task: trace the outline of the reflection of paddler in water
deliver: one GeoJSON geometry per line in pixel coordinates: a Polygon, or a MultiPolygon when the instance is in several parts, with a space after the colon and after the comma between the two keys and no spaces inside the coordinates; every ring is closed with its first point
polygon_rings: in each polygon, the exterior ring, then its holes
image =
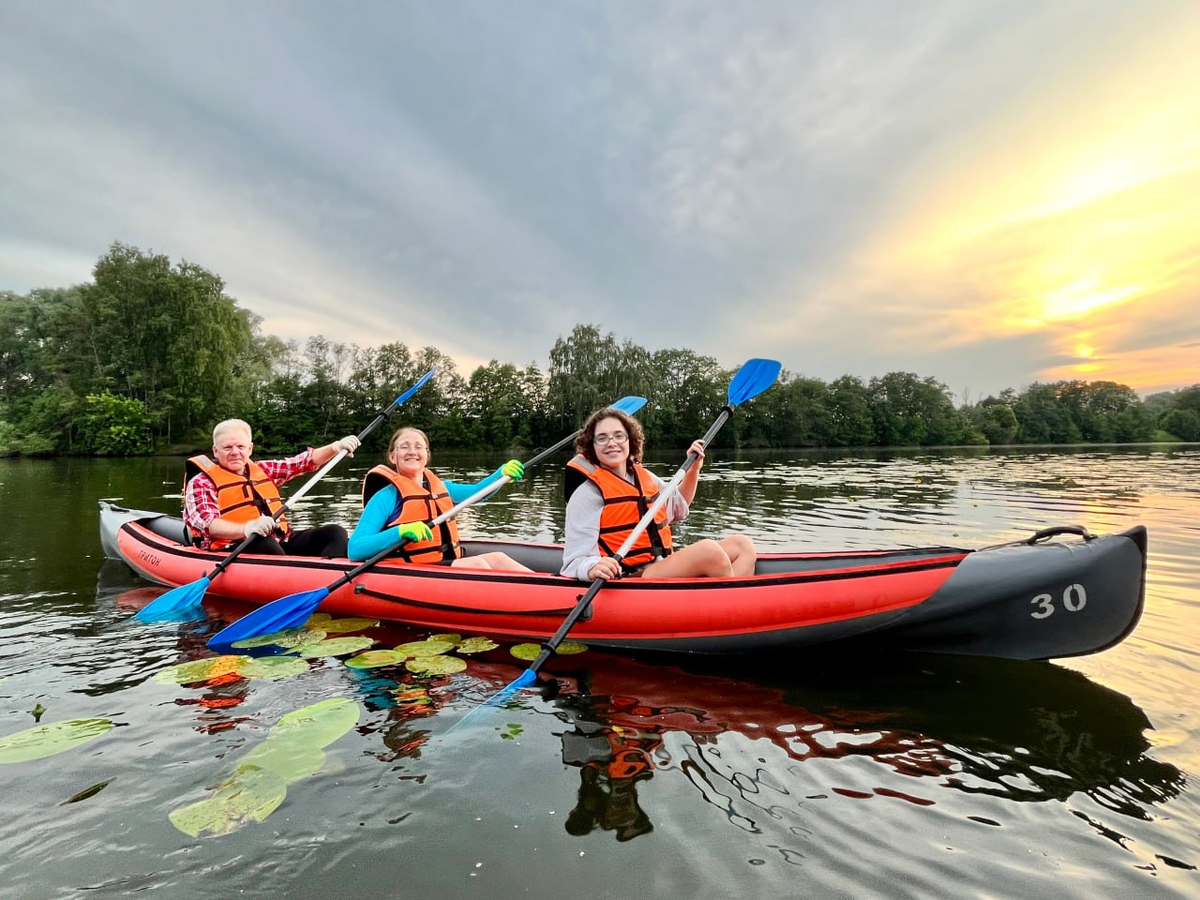
{"type": "MultiPolygon", "coordinates": [[[[637,783],[653,776],[652,752],[661,744],[661,735],[576,717],[573,729],[562,734],[562,757],[565,764],[579,767],[581,781],[576,803],[564,825],[569,834],[581,836],[598,828],[614,832],[618,841],[626,841],[652,830],[652,822],[638,803],[637,783]]],[[[571,699],[568,694],[559,707],[570,709],[571,699]]]]}
{"type": "MultiPolygon", "coordinates": [[[[909,655],[848,667],[843,659],[826,667],[798,668],[793,664],[735,666],[740,681],[696,670],[730,668],[729,661],[688,662],[690,671],[591,653],[576,657],[578,683],[564,678],[555,714],[570,726],[563,734],[563,761],[582,768],[577,821],[598,824],[644,819],[643,832],[651,826],[638,804],[634,785],[650,778],[656,766],[679,770],[730,817],[769,815],[742,786],[759,778],[764,767],[761,751],[753,750],[746,772],[736,770],[743,755],[726,735],[770,742],[788,756],[775,775],[785,781],[806,773],[795,761],[867,757],[913,779],[912,787],[879,786],[874,793],[924,805],[935,804],[946,789],[1022,802],[1061,800],[1082,792],[1113,812],[1145,819],[1154,805],[1180,792],[1184,777],[1176,767],[1147,756],[1149,719],[1128,697],[1092,682],[1086,676],[1048,663],[909,655]]],[[[803,786],[805,794],[825,790],[847,796],[871,796],[836,783],[803,786]]]]}

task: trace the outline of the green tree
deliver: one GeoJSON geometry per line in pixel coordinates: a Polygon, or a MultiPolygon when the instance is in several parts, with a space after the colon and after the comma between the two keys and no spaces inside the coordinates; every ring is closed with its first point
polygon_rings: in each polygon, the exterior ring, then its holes
{"type": "Polygon", "coordinates": [[[518,449],[529,446],[532,441],[532,430],[537,411],[536,406],[537,397],[528,395],[524,373],[512,364],[491,360],[487,365],[478,367],[471,375],[467,384],[466,415],[477,445],[491,448],[518,449]]]}
{"type": "Polygon", "coordinates": [[[879,378],[873,378],[868,387],[868,392],[877,440],[884,446],[926,446],[958,444],[963,436],[964,425],[961,414],[954,406],[948,387],[932,378],[921,379],[913,373],[893,372],[879,378]]]}
{"type": "Polygon", "coordinates": [[[99,259],[93,271],[93,283],[83,290],[84,332],[81,338],[90,355],[93,388],[106,388],[142,401],[153,417],[161,435],[169,441],[177,431],[183,435],[207,425],[235,385],[237,365],[252,342],[251,318],[223,293],[224,283],[218,276],[186,260],[173,267],[167,256],[150,254],[117,242],[99,259]]]}
{"type": "Polygon", "coordinates": [[[100,394],[90,394],[83,399],[81,420],[79,426],[81,443],[86,450],[96,455],[107,456],[126,456],[146,454],[154,449],[151,417],[142,401],[105,392],[100,394]]]}
{"type": "Polygon", "coordinates": [[[629,391],[649,399],[644,411],[638,414],[655,446],[672,447],[686,446],[706,432],[713,419],[726,401],[719,384],[721,369],[716,360],[689,350],[668,349],[655,352],[648,360],[649,376],[639,391],[629,391]]]}
{"type": "Polygon", "coordinates": [[[567,339],[559,338],[551,349],[547,398],[549,413],[560,431],[567,433],[577,428],[592,411],[625,395],[637,393],[629,383],[635,380],[622,370],[621,352],[613,333],[603,334],[594,325],[577,325],[567,339]]]}
{"type": "Polygon", "coordinates": [[[829,414],[826,421],[825,445],[837,447],[866,446],[877,442],[869,395],[866,385],[858,377],[846,375],[837,379],[830,384],[829,414]]]}

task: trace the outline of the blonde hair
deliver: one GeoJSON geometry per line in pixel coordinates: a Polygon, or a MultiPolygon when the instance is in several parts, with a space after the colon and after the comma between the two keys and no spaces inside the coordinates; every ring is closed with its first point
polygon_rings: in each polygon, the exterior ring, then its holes
{"type": "Polygon", "coordinates": [[[225,420],[219,423],[214,427],[212,436],[214,448],[218,444],[219,436],[225,432],[235,429],[240,429],[245,431],[252,444],[253,438],[251,426],[243,420],[234,418],[225,420]]]}

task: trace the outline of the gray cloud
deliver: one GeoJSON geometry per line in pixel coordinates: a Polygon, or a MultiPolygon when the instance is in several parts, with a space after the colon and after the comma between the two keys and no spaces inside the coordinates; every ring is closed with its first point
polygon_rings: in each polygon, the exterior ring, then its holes
{"type": "MultiPolygon", "coordinates": [[[[73,3],[68,17],[53,3],[7,3],[0,11],[0,116],[10,126],[0,146],[0,288],[18,290],[83,281],[112,239],[195,261],[223,275],[238,301],[263,316],[265,330],[286,337],[325,336],[347,342],[434,344],[469,366],[489,358],[543,364],[554,340],[579,322],[596,322],[649,348],[690,347],[732,366],[750,356],[776,355],[790,369],[825,378],[908,369],[983,393],[1032,381],[1050,356],[1034,335],[963,347],[913,341],[912,316],[962,302],[917,285],[838,292],[840,274],[853,271],[862,247],[914,203],[907,174],[1018,98],[1083,50],[1074,25],[1084,14],[1098,33],[1125,20],[1122,5],[1066,0],[1049,8],[933,0],[899,6],[870,3],[563,3],[166,3],[132,0],[123,4],[73,3]]],[[[1152,19],[1170,4],[1147,4],[1139,15],[1152,19]]]]}

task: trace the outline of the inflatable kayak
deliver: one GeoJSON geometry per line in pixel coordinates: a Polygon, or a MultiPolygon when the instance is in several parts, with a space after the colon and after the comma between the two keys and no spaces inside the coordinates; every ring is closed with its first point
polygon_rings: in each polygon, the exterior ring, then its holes
{"type": "MultiPolygon", "coordinates": [[[[1029,659],[1068,657],[1101,651],[1121,641],[1136,625],[1143,607],[1147,533],[1140,525],[1118,534],[1094,536],[1078,525],[1044,529],[1021,541],[980,549],[941,547],[883,550],[759,554],[754,576],[721,579],[622,579],[606,584],[571,632],[571,639],[613,648],[694,653],[742,653],[771,651],[844,641],[903,649],[1029,659]]],[[[532,574],[383,562],[330,593],[319,608],[327,612],[401,622],[430,630],[481,634],[505,640],[544,640],[554,633],[587,586],[559,575],[560,545],[496,541],[466,541],[467,556],[500,549],[536,571],[532,574]]],[[[106,557],[121,560],[148,581],[174,587],[202,579],[225,555],[185,545],[180,518],[100,503],[100,535],[106,557]]],[[[260,605],[293,593],[325,588],[356,565],[348,560],[242,554],[212,580],[208,593],[260,605]]]]}

